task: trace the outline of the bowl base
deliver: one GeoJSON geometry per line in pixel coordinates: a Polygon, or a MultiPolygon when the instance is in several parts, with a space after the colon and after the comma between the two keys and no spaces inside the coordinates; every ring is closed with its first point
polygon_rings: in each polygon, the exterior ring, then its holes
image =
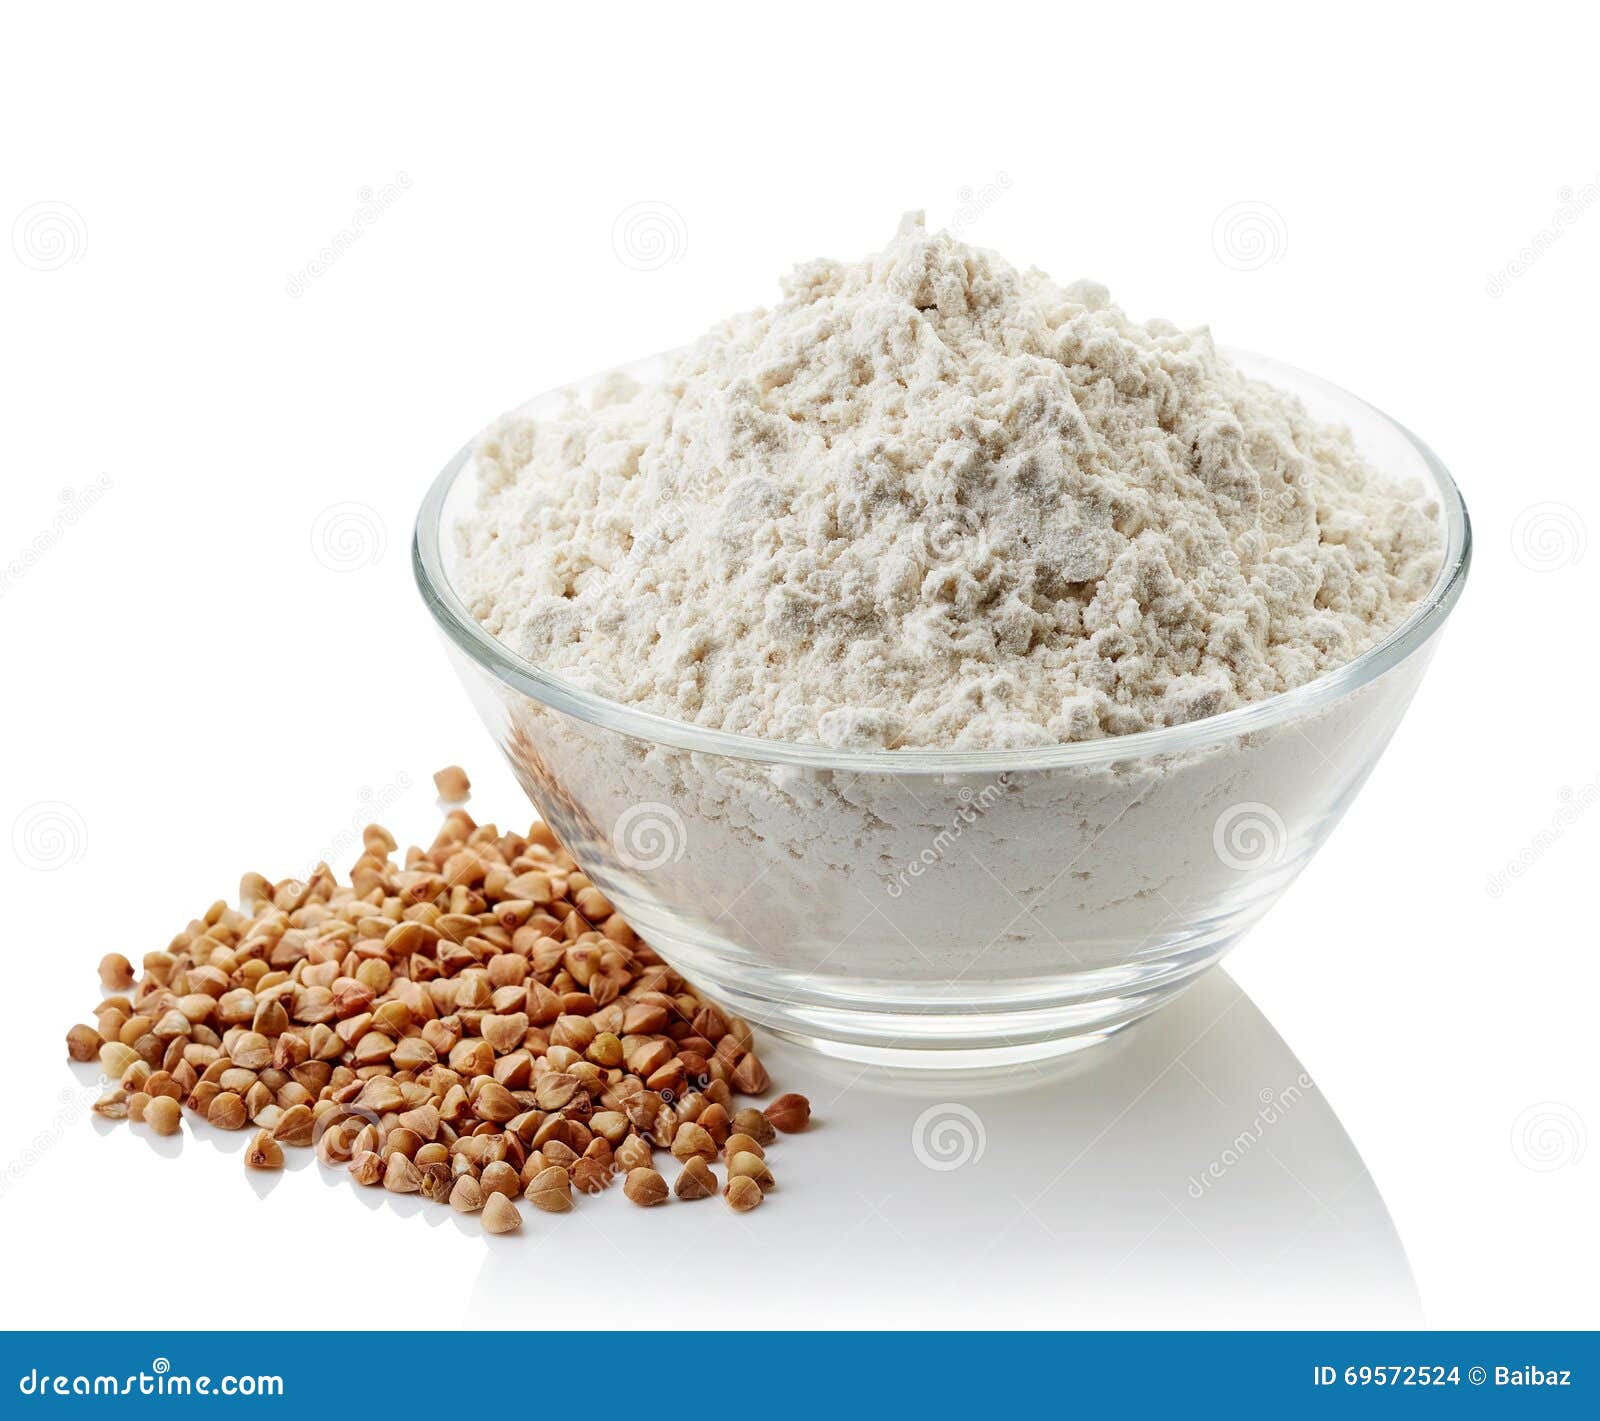
{"type": "Polygon", "coordinates": [[[1234,938],[1191,943],[1186,950],[1127,967],[984,991],[952,984],[852,983],[848,989],[807,974],[778,974],[754,964],[735,964],[727,951],[657,933],[651,941],[660,955],[706,997],[776,1035],[830,1057],[880,1068],[943,1072],[1005,1069],[1087,1051],[1173,1000],[1222,957],[1234,938]]]}
{"type": "Polygon", "coordinates": [[[774,1026],[765,1027],[771,1034],[836,1060],[896,1071],[937,1072],[972,1072],[999,1071],[1064,1058],[1104,1043],[1134,1021],[1129,1020],[1098,1031],[1020,1044],[943,1048],[925,1044],[894,1047],[828,1039],[774,1026]]]}

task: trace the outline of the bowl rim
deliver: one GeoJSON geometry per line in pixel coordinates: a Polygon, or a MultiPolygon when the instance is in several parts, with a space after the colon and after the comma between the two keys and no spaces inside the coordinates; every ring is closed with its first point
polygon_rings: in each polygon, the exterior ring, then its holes
{"type": "MultiPolygon", "coordinates": [[[[445,564],[442,523],[447,499],[472,460],[475,441],[462,447],[432,482],[418,511],[412,543],[413,574],[424,601],[449,643],[508,686],[542,704],[595,725],[669,748],[819,770],[966,773],[1106,766],[1132,759],[1199,749],[1311,713],[1377,679],[1436,636],[1461,595],[1471,560],[1473,534],[1465,503],[1449,471],[1435,453],[1408,428],[1344,388],[1276,359],[1238,348],[1222,348],[1228,358],[1285,378],[1291,394],[1309,386],[1335,403],[1353,406],[1389,427],[1414,449],[1432,478],[1445,538],[1444,554],[1434,582],[1405,620],[1380,642],[1344,664],[1296,688],[1202,720],[1122,736],[1016,749],[851,749],[743,735],[695,725],[617,702],[577,687],[538,667],[495,638],[472,616],[451,583],[445,564]]],[[[528,400],[523,407],[587,384],[580,380],[528,400]]],[[[662,358],[658,356],[620,368],[633,370],[662,358]]]]}

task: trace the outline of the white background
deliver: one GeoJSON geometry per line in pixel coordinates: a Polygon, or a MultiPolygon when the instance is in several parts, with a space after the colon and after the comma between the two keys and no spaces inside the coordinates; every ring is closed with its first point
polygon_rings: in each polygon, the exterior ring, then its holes
{"type": "MultiPolygon", "coordinates": [[[[160,1257],[162,1236],[300,1263],[406,1258],[440,1323],[548,1321],[548,1281],[601,1260],[615,1323],[1403,1323],[1508,1327],[1600,1325],[1594,881],[1600,826],[1595,610],[1600,181],[1592,16],[1578,6],[1411,13],[1395,8],[982,6],[607,7],[580,21],[547,7],[276,4],[249,21],[227,6],[13,8],[0,49],[0,330],[0,634],[3,644],[0,876],[7,904],[9,1084],[0,1121],[0,1220],[6,1325],[127,1324],[130,1294],[105,1283],[105,1226],[124,1225],[132,1259],[160,1257]],[[910,207],[1061,279],[1095,276],[1133,313],[1197,324],[1347,385],[1421,434],[1455,472],[1477,525],[1476,567],[1428,681],[1368,787],[1313,867],[1211,982],[1089,1063],[1017,1086],[863,1080],[775,1047],[774,1075],[818,1099],[819,1128],[779,1147],[780,1192],[745,1220],[714,1203],[643,1214],[614,1194],[489,1246],[470,1225],[299,1168],[253,1194],[230,1140],[191,1135],[165,1160],[141,1131],[89,1121],[60,1037],[98,999],[93,964],[113,947],[138,960],[252,869],[288,876],[348,832],[372,799],[403,838],[432,833],[431,770],[455,759],[473,768],[480,816],[513,822],[528,814],[448,670],[408,573],[408,525],[430,477],[485,420],[542,388],[686,340],[720,315],[770,300],[792,260],[866,254],[910,207]],[[1185,1185],[1302,1068],[1317,1088],[1201,1200],[1185,1185]],[[923,1110],[957,1103],[976,1114],[986,1150],[960,1170],[928,1169],[911,1146],[923,1110]],[[363,188],[384,210],[362,226],[363,188]]],[[[317,1323],[303,1308],[195,1321],[317,1323]]]]}

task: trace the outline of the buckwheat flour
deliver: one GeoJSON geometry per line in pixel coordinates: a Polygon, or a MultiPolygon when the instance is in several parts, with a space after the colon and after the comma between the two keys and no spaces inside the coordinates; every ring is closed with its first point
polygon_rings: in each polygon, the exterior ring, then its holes
{"type": "Polygon", "coordinates": [[[1084,740],[1195,720],[1293,688],[1356,656],[1392,630],[1431,584],[1441,557],[1436,511],[1417,488],[1399,488],[1364,462],[1344,432],[1309,418],[1297,399],[1238,372],[1203,331],[1129,320],[1097,285],[1065,286],[924,227],[915,214],[881,253],[857,264],[815,260],[792,273],[779,306],[729,320],[668,361],[663,378],[646,386],[619,374],[554,419],[506,419],[481,442],[479,509],[464,532],[462,592],[486,628],[538,664],[605,697],[701,725],[775,739],[850,747],[1015,747],[1084,740]]]}
{"type": "MultiPolygon", "coordinates": [[[[1430,588],[1443,541],[1429,500],[1364,464],[1350,439],[1219,356],[1206,333],[1130,322],[1092,285],[1062,288],[910,221],[876,258],[801,266],[777,308],[732,319],[684,351],[538,402],[489,431],[474,453],[479,503],[461,531],[449,577],[488,630],[545,668],[614,700],[720,730],[840,747],[1026,747],[1105,738],[1105,755],[1039,757],[1008,771],[890,757],[892,766],[800,763],[750,747],[722,755],[612,730],[466,672],[522,781],[559,833],[639,931],[679,969],[749,1016],[801,1034],[864,1045],[1033,1043],[1134,1020],[1215,960],[1275,897],[1332,827],[1410,702],[1431,646],[1317,709],[1177,749],[1115,753],[1124,733],[1203,717],[1302,684],[1380,640],[1430,588]]],[[[1384,455],[1420,475],[1413,450],[1384,455]]]]}

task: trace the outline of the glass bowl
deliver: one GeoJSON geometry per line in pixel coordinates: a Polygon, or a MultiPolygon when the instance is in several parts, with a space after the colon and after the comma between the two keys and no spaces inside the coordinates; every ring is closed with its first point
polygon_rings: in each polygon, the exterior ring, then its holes
{"type": "MultiPolygon", "coordinates": [[[[1461,496],[1440,460],[1404,428],[1349,393],[1272,359],[1228,351],[1241,369],[1297,394],[1313,415],[1348,426],[1365,456],[1395,479],[1417,479],[1437,502],[1445,539],[1443,563],[1429,594],[1385,641],[1338,669],[1291,692],[1201,721],[1134,735],[1040,749],[993,751],[850,751],[719,733],[604,700],[541,670],[489,635],[466,609],[451,579],[458,557],[454,526],[476,499],[471,445],[445,467],[422,503],[413,548],[416,580],[472,701],[533,802],[596,883],[660,955],[711,996],[773,1031],[838,1056],[897,1065],[990,1067],[1060,1054],[1099,1041],[1171,1000],[1238,942],[1307,864],[1361,788],[1413,697],[1469,568],[1471,530],[1461,496]]],[[[570,389],[531,400],[519,413],[548,413],[572,394],[570,389]]],[[[644,379],[659,368],[660,357],[631,368],[644,379]]]]}

